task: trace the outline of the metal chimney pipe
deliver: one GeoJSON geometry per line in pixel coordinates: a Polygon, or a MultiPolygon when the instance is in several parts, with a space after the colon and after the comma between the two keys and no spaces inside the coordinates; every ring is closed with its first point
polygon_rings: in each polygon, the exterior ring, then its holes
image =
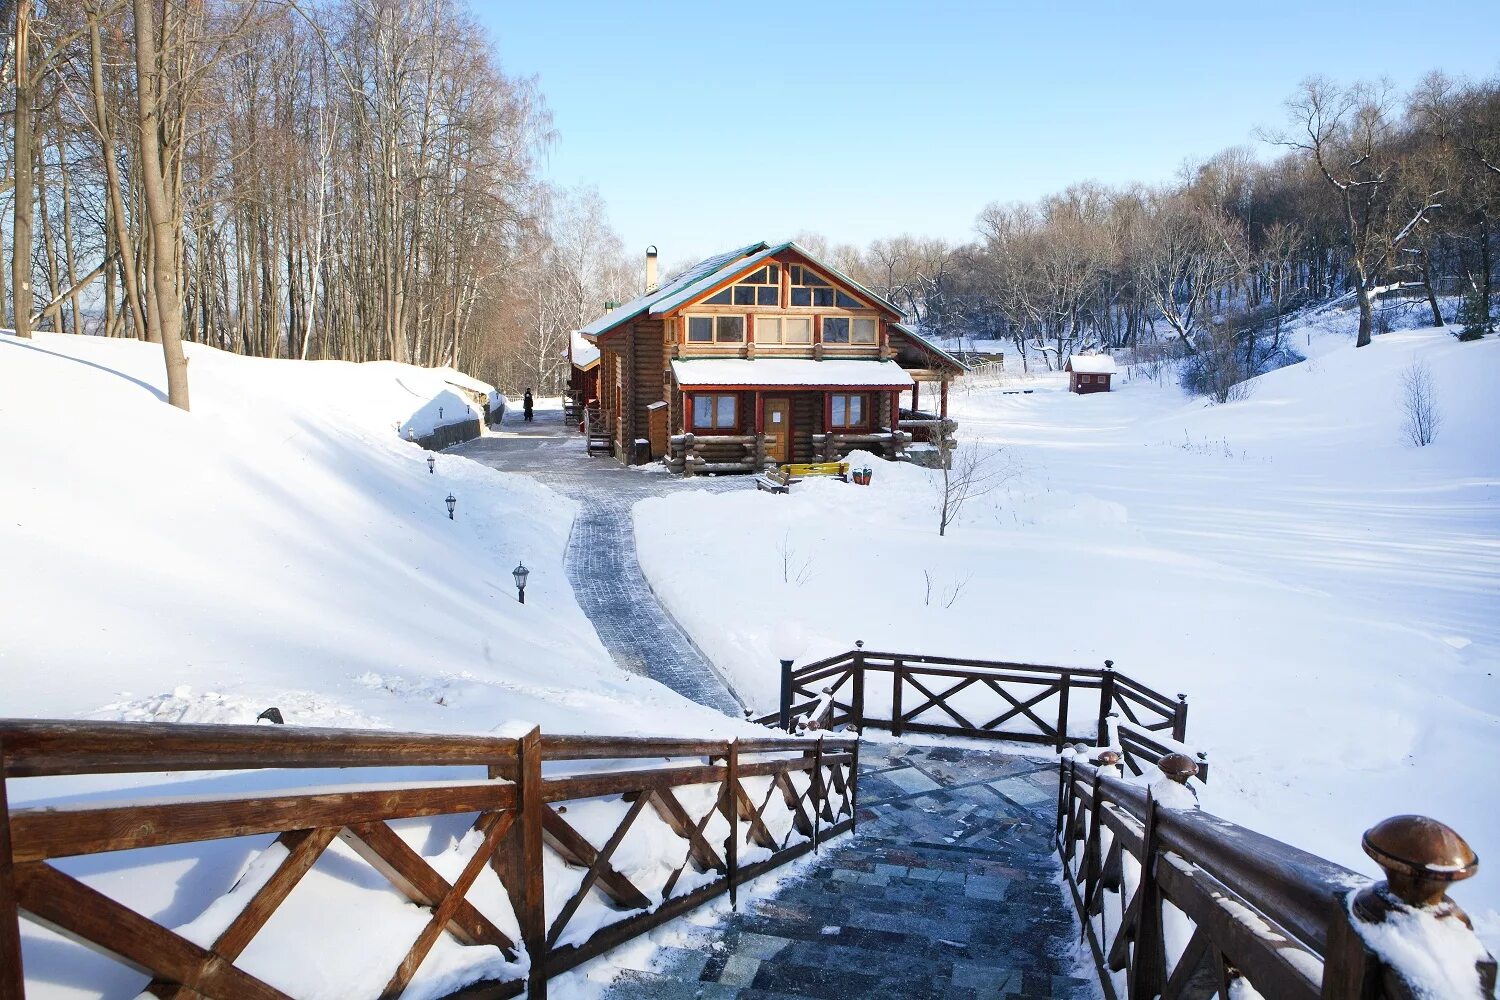
{"type": "Polygon", "coordinates": [[[658,276],[657,261],[658,253],[656,245],[647,246],[645,258],[645,292],[649,294],[658,289],[658,276]]]}

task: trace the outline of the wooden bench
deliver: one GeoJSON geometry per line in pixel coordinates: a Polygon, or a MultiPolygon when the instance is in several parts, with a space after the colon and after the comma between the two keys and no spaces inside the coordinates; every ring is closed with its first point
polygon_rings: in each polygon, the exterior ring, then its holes
{"type": "Polygon", "coordinates": [[[805,478],[814,477],[827,477],[836,478],[847,483],[849,479],[849,464],[845,462],[821,462],[819,463],[794,463],[783,465],[778,469],[770,470],[756,477],[755,482],[757,489],[775,493],[788,493],[791,486],[805,478]]]}

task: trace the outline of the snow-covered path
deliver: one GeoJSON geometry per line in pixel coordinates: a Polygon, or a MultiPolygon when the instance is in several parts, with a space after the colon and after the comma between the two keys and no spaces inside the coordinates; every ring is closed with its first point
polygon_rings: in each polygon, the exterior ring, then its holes
{"type": "Polygon", "coordinates": [[[631,508],[641,499],[685,488],[719,490],[747,485],[744,479],[704,479],[690,484],[661,473],[643,473],[585,453],[582,438],[565,427],[555,399],[537,403],[534,423],[525,424],[519,406],[506,411],[500,431],[453,447],[450,452],[502,471],[526,474],[580,503],[567,549],[566,571],[578,602],[616,663],[627,671],[652,678],[696,702],[740,718],[743,707],[708,660],[658,602],[642,574],[636,556],[631,508]]]}

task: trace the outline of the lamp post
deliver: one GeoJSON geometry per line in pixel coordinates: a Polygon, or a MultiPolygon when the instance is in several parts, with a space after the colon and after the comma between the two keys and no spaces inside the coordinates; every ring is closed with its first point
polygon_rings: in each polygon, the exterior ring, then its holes
{"type": "Polygon", "coordinates": [[[454,519],[454,512],[457,501],[456,497],[449,493],[445,500],[450,520],[454,519]]]}
{"type": "Polygon", "coordinates": [[[427,462],[430,474],[435,474],[435,457],[430,454],[427,458],[427,462]]]}
{"type": "Polygon", "coordinates": [[[530,572],[525,566],[523,562],[518,562],[518,566],[514,569],[512,573],[518,592],[518,603],[525,604],[525,590],[526,582],[530,572]]]}

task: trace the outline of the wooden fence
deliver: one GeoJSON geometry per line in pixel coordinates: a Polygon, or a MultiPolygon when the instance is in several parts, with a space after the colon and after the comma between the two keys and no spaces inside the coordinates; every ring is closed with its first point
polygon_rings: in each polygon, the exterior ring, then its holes
{"type": "Polygon", "coordinates": [[[24,916],[151,976],[149,990],[161,997],[283,998],[286,993],[236,963],[253,939],[328,847],[338,839],[431,917],[403,954],[371,955],[392,969],[382,997],[400,997],[444,933],[466,945],[491,945],[529,969],[524,978],[478,982],[462,990],[464,996],[545,998],[548,979],[725,892],[734,900],[738,886],[854,827],[858,742],[839,738],[705,740],[555,736],[535,730],[519,739],[296,728],[0,720],[0,999],[25,997],[19,927],[24,916]],[[287,851],[278,867],[209,947],[200,946],[49,864],[54,859],[260,835],[287,851]],[[292,769],[339,769],[336,787],[299,786],[291,777],[277,790],[238,791],[97,804],[7,808],[7,790],[17,780],[65,775],[292,769]],[[473,814],[479,845],[454,878],[445,877],[390,826],[397,819],[473,814]],[[638,817],[648,808],[682,841],[682,862],[660,885],[638,885],[612,861],[638,817]],[[470,891],[487,866],[500,879],[519,930],[519,941],[506,934],[469,899],[470,891]],[[619,823],[603,845],[583,836],[568,820],[565,806],[583,799],[615,807],[619,823]],[[580,879],[562,905],[547,907],[543,852],[559,857],[580,879]],[[615,919],[591,933],[568,932],[586,898],[596,889],[609,899],[615,919]],[[346,769],[439,768],[443,780],[357,782],[346,769]],[[704,833],[716,815],[728,823],[729,836],[717,841],[704,833]],[[692,802],[708,803],[695,817],[692,802]]]}
{"type": "MultiPolygon", "coordinates": [[[[1453,831],[1425,817],[1400,815],[1366,832],[1364,848],[1386,870],[1387,882],[1375,883],[1339,865],[1195,809],[1167,808],[1145,786],[1127,781],[1103,753],[1100,764],[1065,756],[1061,770],[1055,842],[1107,1000],[1135,1000],[1254,996],[1287,1000],[1406,1000],[1426,996],[1494,997],[1496,964],[1473,939],[1465,916],[1444,894],[1447,885],[1477,871],[1477,858],[1453,831]],[[1404,971],[1366,945],[1368,929],[1395,917],[1385,934],[1406,935],[1406,947],[1443,968],[1453,992],[1433,993],[1408,980],[1404,971]],[[1450,923],[1447,934],[1471,939],[1472,968],[1449,947],[1443,954],[1431,954],[1432,943],[1402,927],[1415,917],[1450,923]]],[[[1175,780],[1186,781],[1192,766],[1185,761],[1175,780]]]]}
{"type": "MultiPolygon", "coordinates": [[[[843,726],[889,730],[895,737],[910,732],[1052,745],[1057,751],[1074,744],[1120,747],[1128,767],[1138,774],[1165,754],[1185,749],[1188,704],[1185,694],[1170,698],[1113,669],[1113,660],[1098,668],[1048,666],[924,655],[867,651],[859,644],[855,649],[799,667],[782,660],[780,711],[757,721],[791,732],[802,725],[831,730],[843,726]]],[[[1207,760],[1199,753],[1200,776],[1206,777],[1207,760]]]]}

